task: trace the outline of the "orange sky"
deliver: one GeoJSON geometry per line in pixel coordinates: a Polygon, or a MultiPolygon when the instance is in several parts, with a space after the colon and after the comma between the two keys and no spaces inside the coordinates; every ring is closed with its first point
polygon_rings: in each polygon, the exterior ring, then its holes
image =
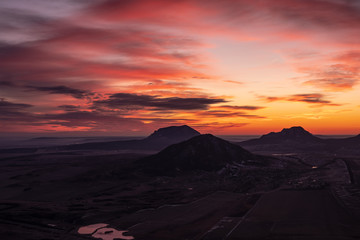
{"type": "Polygon", "coordinates": [[[275,1],[261,0],[256,1],[244,0],[187,0],[179,1],[157,0],[99,0],[81,1],[5,0],[0,2],[0,114],[0,134],[19,133],[57,134],[66,132],[73,135],[145,135],[160,127],[188,124],[203,133],[226,134],[262,134],[272,131],[278,131],[285,127],[301,126],[315,134],[360,134],[359,74],[360,70],[360,2],[344,0],[279,0],[275,1]]]}

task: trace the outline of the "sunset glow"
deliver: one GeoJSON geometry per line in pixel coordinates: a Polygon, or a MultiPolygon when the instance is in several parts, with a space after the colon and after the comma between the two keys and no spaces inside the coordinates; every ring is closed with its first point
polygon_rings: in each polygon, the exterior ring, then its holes
{"type": "Polygon", "coordinates": [[[270,1],[230,0],[216,1],[186,0],[180,1],[158,0],[94,0],[86,1],[6,0],[0,2],[0,132],[4,134],[23,132],[45,134],[67,132],[72,134],[115,135],[145,135],[160,127],[187,124],[203,133],[226,134],[261,134],[292,126],[302,126],[314,134],[360,134],[360,2],[341,0],[284,0],[270,1]]]}

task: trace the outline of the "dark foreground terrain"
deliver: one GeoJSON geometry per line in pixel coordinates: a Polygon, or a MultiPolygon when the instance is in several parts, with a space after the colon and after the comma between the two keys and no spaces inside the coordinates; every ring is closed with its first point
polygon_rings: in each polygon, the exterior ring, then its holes
{"type": "MultiPolygon", "coordinates": [[[[149,160],[148,153],[118,153],[103,151],[62,150],[60,151],[26,154],[2,154],[0,161],[0,185],[1,189],[0,202],[0,239],[22,240],[79,239],[182,239],[228,239],[360,239],[360,233],[360,160],[355,156],[348,154],[344,157],[323,152],[289,154],[277,151],[274,158],[266,159],[277,163],[262,165],[256,162],[224,163],[223,168],[214,170],[197,168],[193,171],[181,171],[176,169],[169,174],[150,174],[140,169],[144,161],[149,160]],[[86,228],[82,227],[103,223],[86,228]]],[[[183,154],[194,151],[188,148],[180,149],[188,144],[179,144],[161,155],[156,161],[159,165],[168,151],[183,154]]],[[[256,161],[263,160],[256,155],[256,161]]],[[[204,160],[203,155],[198,156],[204,160]]],[[[217,139],[211,138],[216,143],[217,139]]]]}

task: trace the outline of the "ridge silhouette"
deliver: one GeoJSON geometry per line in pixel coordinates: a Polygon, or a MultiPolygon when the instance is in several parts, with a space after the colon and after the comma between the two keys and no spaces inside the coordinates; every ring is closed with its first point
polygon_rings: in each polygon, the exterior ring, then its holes
{"type": "Polygon", "coordinates": [[[209,134],[204,134],[202,135],[196,136],[186,141],[169,146],[163,150],[156,154],[142,159],[141,163],[145,165],[148,172],[151,172],[157,174],[164,174],[176,172],[183,172],[197,170],[216,171],[228,166],[233,166],[242,167],[246,165],[253,165],[264,166],[268,163],[263,156],[255,155],[239,146],[222,139],[209,134]]]}

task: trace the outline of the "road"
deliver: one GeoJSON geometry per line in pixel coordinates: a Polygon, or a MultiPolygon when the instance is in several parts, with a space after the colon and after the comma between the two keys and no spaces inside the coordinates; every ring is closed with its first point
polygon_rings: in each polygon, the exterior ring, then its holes
{"type": "Polygon", "coordinates": [[[346,211],[337,201],[329,190],[305,190],[301,191],[289,190],[280,190],[278,191],[269,193],[262,196],[257,203],[248,213],[227,235],[224,239],[228,240],[247,239],[343,239],[349,239],[360,238],[360,221],[346,211]]]}

